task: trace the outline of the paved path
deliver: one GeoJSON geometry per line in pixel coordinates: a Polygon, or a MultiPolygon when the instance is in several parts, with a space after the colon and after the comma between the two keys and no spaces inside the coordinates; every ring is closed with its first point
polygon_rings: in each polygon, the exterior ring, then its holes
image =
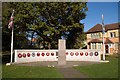
{"type": "Polygon", "coordinates": [[[64,78],[89,78],[87,76],[82,73],[81,73],[75,69],[71,67],[67,67],[65,68],[58,68],[58,69],[64,76],[64,78]]]}

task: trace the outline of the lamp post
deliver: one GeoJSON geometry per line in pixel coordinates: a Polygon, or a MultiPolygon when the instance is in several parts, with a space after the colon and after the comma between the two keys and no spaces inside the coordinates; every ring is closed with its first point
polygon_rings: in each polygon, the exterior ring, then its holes
{"type": "Polygon", "coordinates": [[[102,35],[103,48],[103,60],[105,60],[105,49],[104,38],[105,30],[104,21],[104,17],[102,13],[102,33],[103,37],[102,35]]]}

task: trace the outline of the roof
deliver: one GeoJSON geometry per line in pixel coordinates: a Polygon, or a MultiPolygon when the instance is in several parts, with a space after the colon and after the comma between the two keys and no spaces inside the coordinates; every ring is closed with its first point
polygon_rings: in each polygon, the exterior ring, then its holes
{"type": "MultiPolygon", "coordinates": [[[[89,33],[102,32],[102,25],[100,24],[98,24],[96,25],[87,31],[86,34],[89,33]]],[[[118,23],[112,23],[114,24],[109,24],[105,25],[105,31],[110,30],[118,29],[119,28],[118,23]]]]}
{"type": "Polygon", "coordinates": [[[118,24],[119,23],[113,23],[115,24],[111,24],[105,25],[106,30],[112,30],[120,28],[118,24]]]}
{"type": "Polygon", "coordinates": [[[110,39],[106,38],[105,43],[105,44],[109,43],[113,43],[110,39]]]}

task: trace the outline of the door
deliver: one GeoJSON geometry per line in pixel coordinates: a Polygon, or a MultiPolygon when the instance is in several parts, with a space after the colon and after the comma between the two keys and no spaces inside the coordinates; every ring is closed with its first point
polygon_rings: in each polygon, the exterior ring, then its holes
{"type": "Polygon", "coordinates": [[[105,45],[105,53],[109,53],[109,46],[107,45],[105,45]]]}

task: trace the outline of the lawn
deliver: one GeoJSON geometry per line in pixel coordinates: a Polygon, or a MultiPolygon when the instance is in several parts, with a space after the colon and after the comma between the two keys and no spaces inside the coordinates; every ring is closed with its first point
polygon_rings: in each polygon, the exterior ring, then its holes
{"type": "Polygon", "coordinates": [[[87,75],[91,78],[118,78],[118,57],[117,57],[113,55],[114,56],[107,56],[107,60],[111,61],[108,63],[93,64],[93,65],[82,66],[74,67],[74,68],[78,70],[86,75],[87,75]]]}
{"type": "MultiPolygon", "coordinates": [[[[10,61],[8,61],[9,60],[9,56],[8,59],[7,61],[7,58],[5,55],[3,58],[4,63],[3,61],[2,72],[2,78],[63,78],[63,74],[60,73],[57,68],[51,68],[39,66],[17,66],[13,65],[9,66],[5,66],[4,62],[5,63],[10,61]]],[[[73,67],[82,73],[86,75],[90,78],[117,78],[118,76],[118,57],[117,57],[113,55],[114,56],[107,56],[107,60],[111,61],[108,63],[92,64],[94,65],[81,66],[73,67]]]]}
{"type": "Polygon", "coordinates": [[[18,66],[14,65],[8,66],[4,65],[9,62],[10,62],[10,55],[4,55],[2,58],[3,63],[2,70],[2,78],[63,78],[63,75],[59,72],[57,68],[53,67],[55,68],[51,68],[39,66],[18,66]]]}
{"type": "Polygon", "coordinates": [[[2,70],[3,68],[2,76],[4,78],[63,78],[63,75],[59,73],[57,69],[55,68],[41,67],[37,67],[33,66],[35,67],[29,66],[13,66],[15,65],[7,66],[3,65],[3,66],[2,70]]]}

